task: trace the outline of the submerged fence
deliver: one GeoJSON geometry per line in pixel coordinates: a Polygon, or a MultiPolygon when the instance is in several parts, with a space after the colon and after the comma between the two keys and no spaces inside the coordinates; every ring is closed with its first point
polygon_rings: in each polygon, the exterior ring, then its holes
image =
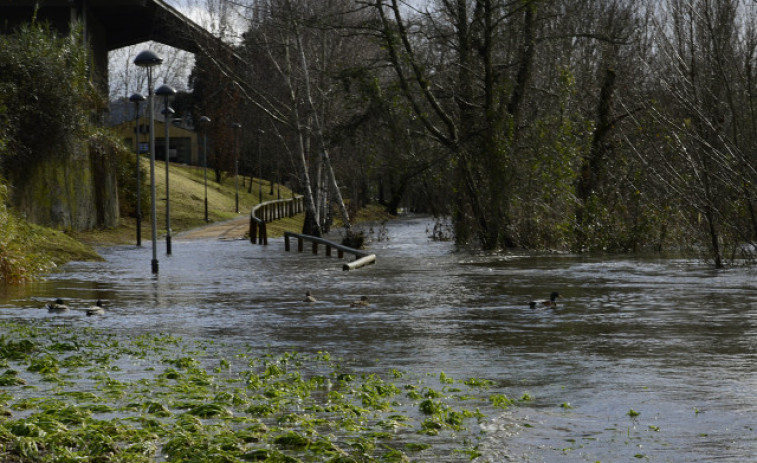
{"type": "Polygon", "coordinates": [[[345,271],[357,269],[367,265],[375,263],[376,258],[375,254],[373,254],[336,243],[323,238],[290,232],[284,232],[285,244],[285,251],[290,251],[290,238],[297,238],[297,248],[298,252],[303,252],[304,248],[304,242],[308,240],[311,244],[312,254],[318,254],[319,245],[325,246],[325,256],[332,256],[332,249],[336,249],[339,258],[343,258],[344,253],[355,255],[355,260],[344,264],[342,268],[345,271]]]}
{"type": "MultiPolygon", "coordinates": [[[[254,244],[268,245],[266,223],[275,220],[287,217],[291,217],[304,211],[304,201],[303,196],[296,196],[292,198],[268,201],[257,205],[251,210],[249,230],[250,241],[254,244]]],[[[332,249],[336,249],[339,258],[343,258],[344,253],[355,255],[354,260],[343,265],[343,270],[353,270],[375,262],[376,256],[370,253],[332,242],[323,238],[290,232],[284,232],[285,251],[290,251],[290,238],[297,239],[299,253],[303,251],[305,241],[310,241],[313,254],[317,254],[319,245],[325,246],[325,256],[332,256],[332,249]]]]}
{"type": "Polygon", "coordinates": [[[261,203],[252,208],[250,219],[249,233],[251,242],[255,244],[268,245],[267,236],[266,223],[275,220],[287,217],[291,217],[304,211],[304,203],[303,196],[296,196],[291,198],[278,200],[273,200],[261,203]]]}

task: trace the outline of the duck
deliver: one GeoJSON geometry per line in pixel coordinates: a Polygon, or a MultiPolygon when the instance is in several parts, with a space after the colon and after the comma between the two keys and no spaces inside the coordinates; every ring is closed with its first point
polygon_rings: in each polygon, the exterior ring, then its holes
{"type": "Polygon", "coordinates": [[[91,307],[86,309],[86,313],[88,316],[97,315],[103,315],[104,313],[104,309],[102,306],[102,302],[98,299],[95,305],[91,307]]]}
{"type": "Polygon", "coordinates": [[[559,296],[559,292],[552,292],[549,300],[533,300],[529,302],[530,309],[543,308],[556,308],[557,306],[556,300],[559,296]]]}
{"type": "Polygon", "coordinates": [[[317,302],[317,299],[313,296],[312,295],[310,291],[308,291],[310,290],[306,291],[306,296],[304,300],[304,302],[313,303],[317,302]]]}
{"type": "Polygon", "coordinates": [[[361,296],[360,300],[352,302],[350,305],[350,307],[368,306],[369,304],[367,296],[361,296]]]}
{"type": "Polygon", "coordinates": [[[61,298],[57,298],[54,302],[48,303],[46,306],[49,312],[56,313],[65,312],[69,310],[68,306],[65,303],[61,298]]]}

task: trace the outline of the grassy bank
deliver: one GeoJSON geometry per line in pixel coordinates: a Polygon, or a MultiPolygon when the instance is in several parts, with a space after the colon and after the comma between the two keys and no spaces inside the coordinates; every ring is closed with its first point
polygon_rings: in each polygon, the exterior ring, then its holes
{"type": "MultiPolygon", "coordinates": [[[[239,213],[236,212],[236,185],[233,177],[225,178],[219,183],[215,181],[215,174],[208,170],[208,218],[211,223],[221,222],[237,218],[248,218],[252,208],[261,202],[292,197],[292,191],[275,183],[271,192],[271,182],[254,178],[239,177],[239,213]]],[[[170,206],[170,217],[172,234],[207,225],[204,219],[204,205],[205,191],[203,169],[191,166],[171,164],[169,168],[170,206]]],[[[114,228],[68,233],[76,239],[91,246],[98,246],[134,243],[136,234],[136,217],[121,217],[119,226],[114,228]]],[[[165,163],[156,161],[157,218],[158,236],[162,238],[166,234],[165,186],[165,163]]],[[[285,231],[299,232],[303,228],[304,214],[295,217],[278,220],[268,225],[267,230],[269,238],[281,237],[285,231]]],[[[360,210],[351,220],[355,223],[366,222],[382,222],[393,218],[379,206],[370,206],[360,210]]],[[[151,236],[151,225],[148,190],[143,201],[142,240],[149,240],[151,236]]],[[[147,163],[142,162],[145,178],[149,178],[147,163]]],[[[342,227],[341,218],[337,215],[334,227],[342,227]]]]}
{"type": "MultiPolygon", "coordinates": [[[[215,181],[215,173],[208,169],[208,185],[207,190],[209,223],[219,222],[241,217],[248,217],[251,210],[259,201],[262,192],[262,202],[274,199],[291,197],[292,193],[289,189],[275,184],[271,195],[271,184],[265,180],[252,179],[251,189],[249,177],[239,177],[239,213],[236,212],[236,186],[234,178],[223,178],[220,183],[215,181]]],[[[204,217],[205,186],[203,169],[191,166],[171,164],[169,168],[170,208],[170,217],[172,234],[206,225],[204,217]]],[[[76,239],[93,246],[134,243],[136,234],[136,217],[121,217],[119,227],[113,228],[71,233],[76,239]]],[[[159,238],[166,234],[165,172],[165,163],[156,161],[157,231],[159,238]]],[[[142,218],[142,238],[149,241],[151,234],[151,225],[149,199],[149,190],[144,190],[146,194],[143,203],[142,218]]],[[[269,236],[276,236],[277,230],[300,231],[303,218],[299,216],[269,228],[269,236]]],[[[142,162],[145,179],[149,178],[148,162],[142,162]]]]}

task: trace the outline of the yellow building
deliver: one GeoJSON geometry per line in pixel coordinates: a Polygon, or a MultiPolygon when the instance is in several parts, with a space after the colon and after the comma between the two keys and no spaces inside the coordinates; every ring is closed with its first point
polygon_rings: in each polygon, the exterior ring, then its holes
{"type": "MultiPolygon", "coordinates": [[[[169,124],[169,158],[171,162],[192,165],[203,165],[203,154],[199,148],[197,132],[173,124],[169,124]]],[[[155,140],[156,160],[165,160],[165,124],[161,117],[156,115],[154,124],[155,128],[155,140]]],[[[133,119],[113,127],[121,137],[125,144],[133,150],[135,149],[135,121],[133,119]]],[[[139,153],[149,153],[149,117],[141,116],[136,124],[139,129],[138,139],[139,145],[139,153]]]]}

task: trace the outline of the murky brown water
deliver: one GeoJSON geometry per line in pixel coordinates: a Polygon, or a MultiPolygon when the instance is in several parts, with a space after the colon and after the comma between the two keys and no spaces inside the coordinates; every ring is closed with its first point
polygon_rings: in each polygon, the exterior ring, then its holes
{"type": "Polygon", "coordinates": [[[370,244],[378,259],[376,265],[353,272],[343,272],[337,259],[283,252],[283,240],[272,240],[266,248],[243,241],[173,241],[173,256],[160,255],[160,277],[150,276],[151,243],[140,249],[128,246],[102,250],[106,263],[71,263],[46,281],[0,295],[0,319],[29,320],[52,316],[39,308],[55,297],[63,297],[73,305],[89,305],[99,297],[109,306],[107,316],[93,318],[74,313],[56,317],[60,324],[94,326],[118,333],[157,331],[199,339],[211,338],[279,351],[315,352],[323,349],[360,367],[385,371],[391,368],[493,379],[511,398],[529,394],[534,400],[500,414],[484,425],[489,431],[481,461],[560,462],[592,462],[647,461],[664,462],[757,461],[757,309],[757,269],[743,268],[715,271],[694,261],[651,259],[595,259],[572,256],[492,256],[455,253],[450,243],[430,242],[425,233],[432,220],[414,217],[388,225],[388,240],[370,244]],[[531,310],[526,302],[533,297],[546,297],[554,289],[562,294],[558,310],[531,310]],[[363,294],[373,303],[368,308],[348,306],[363,294]],[[308,288],[321,302],[314,304],[301,303],[308,288]]]}

